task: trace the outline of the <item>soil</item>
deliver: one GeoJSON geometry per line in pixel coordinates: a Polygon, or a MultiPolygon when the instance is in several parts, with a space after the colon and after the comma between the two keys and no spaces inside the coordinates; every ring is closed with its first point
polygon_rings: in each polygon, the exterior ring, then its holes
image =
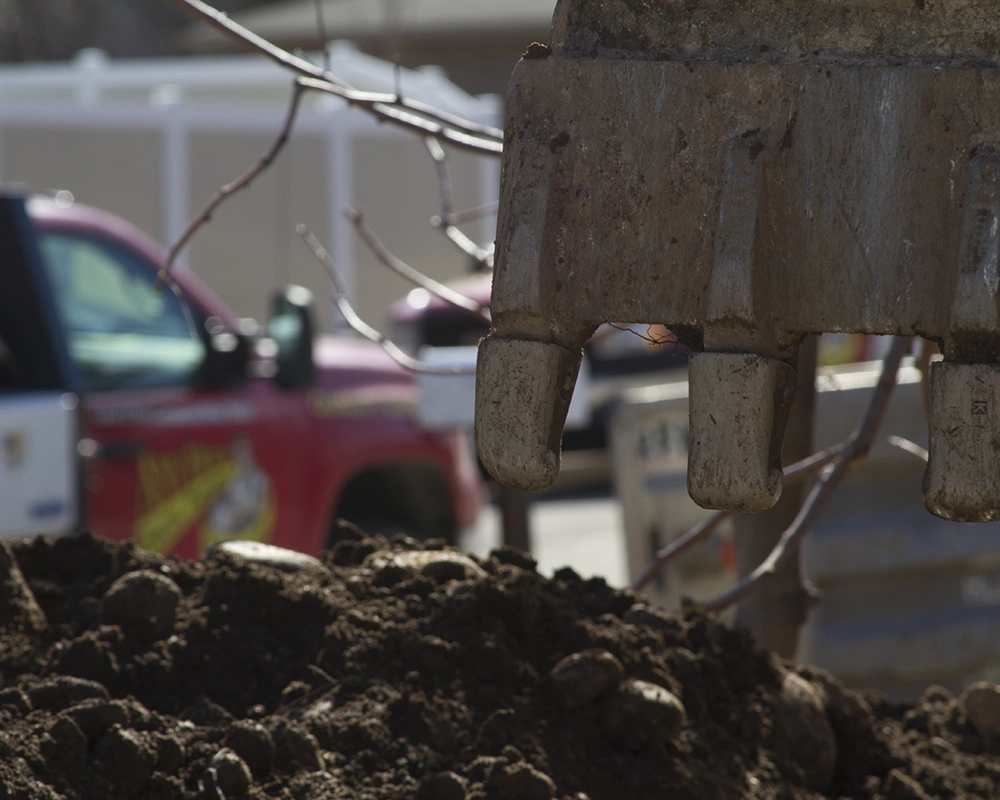
{"type": "Polygon", "coordinates": [[[320,561],[273,565],[264,555],[218,551],[197,563],[86,536],[0,543],[0,798],[423,798],[427,800],[619,800],[623,798],[747,798],[912,800],[1000,796],[1000,691],[991,684],[976,685],[959,698],[932,686],[916,706],[893,705],[875,694],[849,691],[827,674],[783,661],[757,647],[747,634],[722,626],[695,610],[674,616],[645,605],[633,595],[563,569],[549,579],[538,574],[530,556],[504,548],[481,560],[462,556],[438,542],[356,537],[341,542],[320,561]]]}

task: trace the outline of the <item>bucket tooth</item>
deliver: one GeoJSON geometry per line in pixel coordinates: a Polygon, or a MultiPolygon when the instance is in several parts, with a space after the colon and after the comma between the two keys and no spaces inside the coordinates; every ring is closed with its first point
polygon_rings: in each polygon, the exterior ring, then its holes
{"type": "Polygon", "coordinates": [[[691,355],[689,366],[690,443],[688,469],[688,492],[701,507],[742,512],[759,512],[771,508],[780,497],[782,482],[780,454],[785,422],[794,391],[796,371],[783,361],[755,354],[703,352],[691,355]]]}

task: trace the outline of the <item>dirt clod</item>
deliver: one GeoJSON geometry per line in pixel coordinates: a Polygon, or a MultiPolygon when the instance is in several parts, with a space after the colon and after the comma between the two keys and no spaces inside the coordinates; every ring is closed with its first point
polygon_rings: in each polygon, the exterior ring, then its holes
{"type": "Polygon", "coordinates": [[[258,722],[250,720],[241,720],[233,723],[225,737],[225,744],[243,760],[254,774],[266,774],[271,768],[274,762],[276,751],[275,744],[268,730],[258,722]]]}
{"type": "Polygon", "coordinates": [[[757,648],[747,634],[721,626],[693,609],[678,616],[648,607],[631,594],[565,569],[543,578],[528,555],[507,548],[467,565],[441,543],[356,538],[340,542],[316,568],[289,570],[221,550],[198,564],[87,537],[8,543],[13,565],[22,573],[26,602],[37,602],[44,624],[3,630],[0,640],[0,798],[182,800],[211,798],[371,800],[640,800],[840,800],[986,799],[1000,796],[1000,739],[976,715],[976,692],[957,698],[933,688],[914,706],[894,705],[874,694],[853,692],[825,673],[785,662],[757,648]],[[148,592],[157,619],[153,631],[108,611],[107,595],[148,592]]]}
{"type": "Polygon", "coordinates": [[[776,706],[775,724],[785,739],[791,759],[802,772],[804,784],[813,790],[824,791],[831,781],[836,762],[836,740],[825,706],[822,691],[799,675],[789,671],[784,677],[776,706]]]}
{"type": "Polygon", "coordinates": [[[462,777],[451,771],[447,771],[430,775],[422,784],[422,789],[425,800],[465,800],[466,794],[467,781],[462,777]]]}
{"type": "Polygon", "coordinates": [[[139,570],[122,576],[115,582],[104,596],[100,615],[103,623],[120,626],[126,636],[134,638],[138,642],[153,642],[167,637],[173,630],[177,607],[182,592],[169,577],[149,570],[139,570]]]}
{"type": "Polygon", "coordinates": [[[962,694],[960,701],[965,710],[971,724],[980,734],[995,736],[1000,734],[1000,687],[992,683],[986,682],[978,682],[968,687],[962,694]]]}
{"type": "Polygon", "coordinates": [[[620,661],[611,653],[603,649],[593,649],[565,657],[554,666],[550,674],[553,690],[564,707],[571,710],[594,700],[624,677],[624,669],[620,661]]]}
{"type": "Polygon", "coordinates": [[[601,721],[608,736],[617,746],[631,750],[643,750],[657,743],[668,743],[680,732],[686,721],[685,709],[679,699],[667,689],[643,680],[633,679],[623,683],[605,696],[601,703],[601,721]]]}
{"type": "Polygon", "coordinates": [[[215,771],[217,787],[228,798],[244,795],[250,787],[252,780],[251,772],[247,764],[232,750],[228,748],[223,748],[212,757],[211,764],[215,771]]]}
{"type": "Polygon", "coordinates": [[[94,745],[94,755],[121,797],[134,797],[144,788],[152,775],[156,760],[156,754],[137,732],[115,725],[103,734],[94,745]]]}
{"type": "Polygon", "coordinates": [[[487,786],[487,800],[552,800],[556,790],[555,783],[546,775],[528,764],[521,762],[494,771],[487,786]]]}

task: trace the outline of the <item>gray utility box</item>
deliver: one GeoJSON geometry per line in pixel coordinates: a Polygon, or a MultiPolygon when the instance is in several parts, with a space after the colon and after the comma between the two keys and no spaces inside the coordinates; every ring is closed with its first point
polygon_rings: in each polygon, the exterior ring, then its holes
{"type": "MultiPolygon", "coordinates": [[[[887,441],[893,435],[927,447],[927,422],[918,370],[904,366],[876,443],[867,461],[851,471],[832,497],[803,547],[804,572],[822,595],[800,636],[799,659],[827,669],[853,687],[878,689],[897,699],[914,698],[931,682],[956,690],[976,679],[1000,680],[1000,523],[957,523],[943,520],[926,512],[921,496],[924,461],[887,441]]],[[[659,550],[709,514],[689,498],[686,485],[688,426],[687,383],[683,381],[640,390],[625,396],[612,422],[612,450],[617,492],[623,508],[630,575],[636,577],[659,550]]],[[[736,578],[732,525],[728,520],[712,537],[667,568],[644,592],[651,602],[677,609],[683,596],[702,601],[733,584],[736,578]]],[[[881,365],[870,363],[821,371],[817,379],[816,450],[840,442],[856,427],[881,365]]]]}

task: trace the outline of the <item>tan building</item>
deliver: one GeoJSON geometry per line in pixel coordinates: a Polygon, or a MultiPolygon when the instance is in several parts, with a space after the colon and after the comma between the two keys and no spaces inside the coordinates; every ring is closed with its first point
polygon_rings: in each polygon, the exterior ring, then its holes
{"type": "MultiPolygon", "coordinates": [[[[548,41],[555,0],[379,0],[324,0],[322,15],[326,36],[319,31],[315,0],[287,0],[233,15],[233,19],[263,37],[285,48],[319,49],[324,38],[348,39],[367,53],[413,68],[430,63],[444,68],[449,79],[472,94],[493,93],[504,95],[512,68],[530,43],[548,41]]],[[[197,52],[218,52],[238,50],[240,46],[209,27],[197,24],[183,39],[182,46],[197,52]]]]}
{"type": "MultiPolygon", "coordinates": [[[[291,76],[265,59],[254,56],[223,56],[111,62],[101,51],[84,51],[71,63],[0,67],[0,181],[37,191],[67,189],[79,200],[119,213],[165,243],[173,240],[210,196],[257,161],[281,128],[290,92],[291,76]]],[[[327,277],[293,229],[304,221],[326,245],[348,280],[357,310],[372,324],[383,325],[388,304],[412,287],[378,263],[341,212],[347,204],[363,211],[370,225],[396,255],[437,279],[453,278],[468,269],[467,260],[428,221],[441,210],[435,167],[419,139],[328,96],[309,96],[301,109],[292,138],[275,163],[250,189],[233,197],[197,235],[183,259],[242,315],[264,318],[272,287],[291,282],[306,285],[317,296],[322,326],[335,327],[327,277]]],[[[501,105],[496,97],[472,97],[444,79],[438,69],[403,71],[400,80],[407,95],[477,122],[498,125],[501,105]]],[[[457,208],[477,206],[497,199],[499,159],[456,152],[450,154],[457,208]]],[[[357,89],[394,92],[395,68],[342,42],[331,47],[332,70],[357,89]]],[[[495,217],[464,227],[477,242],[491,242],[495,227],[495,217]]]]}

